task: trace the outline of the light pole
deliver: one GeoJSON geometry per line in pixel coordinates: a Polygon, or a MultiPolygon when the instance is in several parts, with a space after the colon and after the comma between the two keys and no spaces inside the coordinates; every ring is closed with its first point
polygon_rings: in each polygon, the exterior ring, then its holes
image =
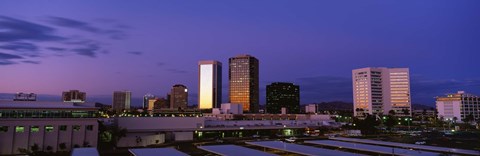
{"type": "Polygon", "coordinates": [[[407,121],[408,129],[409,133],[410,131],[410,124],[409,124],[412,119],[407,117],[406,119],[405,117],[405,121],[407,121]]]}

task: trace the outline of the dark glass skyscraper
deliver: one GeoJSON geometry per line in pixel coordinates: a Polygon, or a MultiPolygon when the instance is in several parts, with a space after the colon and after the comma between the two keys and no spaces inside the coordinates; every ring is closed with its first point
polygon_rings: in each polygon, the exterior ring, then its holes
{"type": "Polygon", "coordinates": [[[258,112],[259,106],[259,61],[255,57],[248,55],[238,55],[240,56],[233,57],[229,59],[229,103],[243,104],[243,110],[254,113],[258,112]]]}
{"type": "Polygon", "coordinates": [[[294,113],[299,113],[300,109],[300,93],[299,86],[292,83],[276,82],[266,86],[266,100],[267,104],[266,105],[266,109],[267,113],[276,114],[277,114],[281,112],[281,108],[284,107],[287,109],[287,113],[293,114],[294,113]]]}
{"type": "Polygon", "coordinates": [[[170,95],[170,107],[174,109],[183,108],[183,109],[187,108],[188,102],[188,91],[187,87],[181,84],[177,84],[172,87],[170,95]]]}

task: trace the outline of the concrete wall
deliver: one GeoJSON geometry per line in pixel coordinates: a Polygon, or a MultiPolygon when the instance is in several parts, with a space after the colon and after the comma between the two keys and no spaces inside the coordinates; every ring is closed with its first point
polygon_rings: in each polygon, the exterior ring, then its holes
{"type": "Polygon", "coordinates": [[[174,140],[177,141],[189,141],[193,140],[193,132],[174,132],[174,140]]]}
{"type": "Polygon", "coordinates": [[[20,118],[18,119],[0,119],[0,126],[8,126],[7,132],[0,132],[0,155],[9,154],[19,154],[18,150],[19,148],[30,149],[35,144],[39,145],[39,150],[46,151],[47,147],[51,146],[53,152],[60,150],[59,144],[64,143],[67,145],[65,150],[69,151],[76,144],[83,147],[84,142],[88,142],[89,146],[95,147],[97,146],[98,128],[98,124],[97,119],[65,118],[46,118],[48,119],[43,118],[35,119],[37,118],[24,119],[20,118]],[[16,132],[16,126],[24,126],[24,132],[16,132]],[[39,132],[31,132],[31,126],[39,126],[39,132]],[[46,125],[53,126],[53,131],[47,132],[45,128],[46,125]],[[60,131],[59,127],[62,125],[68,126],[66,131],[60,131]],[[73,125],[80,125],[80,130],[76,131],[72,129],[73,125]],[[86,130],[86,125],[93,125],[93,130],[86,130]]]}
{"type": "Polygon", "coordinates": [[[155,131],[169,130],[194,129],[198,128],[204,125],[204,117],[121,117],[116,119],[119,127],[125,128],[129,131],[144,131],[148,130],[155,131]]]}
{"type": "Polygon", "coordinates": [[[165,134],[149,133],[129,133],[125,136],[127,137],[122,137],[119,141],[117,145],[119,147],[144,147],[150,145],[161,144],[165,142],[165,134]]]}

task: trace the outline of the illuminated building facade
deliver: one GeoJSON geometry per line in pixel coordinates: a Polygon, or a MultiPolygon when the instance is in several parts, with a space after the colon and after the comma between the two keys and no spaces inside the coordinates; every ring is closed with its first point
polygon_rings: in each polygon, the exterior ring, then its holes
{"type": "Polygon", "coordinates": [[[114,111],[118,114],[119,114],[125,110],[130,110],[131,100],[131,92],[129,91],[115,91],[113,95],[113,101],[112,106],[114,111]]]}
{"type": "Polygon", "coordinates": [[[455,94],[449,94],[445,97],[436,97],[436,106],[438,113],[438,118],[442,118],[445,120],[453,121],[456,116],[457,122],[463,121],[465,119],[470,115],[474,118],[469,120],[473,120],[478,121],[480,118],[480,97],[474,95],[468,94],[463,91],[459,91],[455,94]]]}
{"type": "Polygon", "coordinates": [[[352,72],[354,107],[354,116],[361,117],[367,114],[376,115],[388,114],[390,110],[395,111],[396,116],[411,116],[411,106],[410,87],[409,68],[374,68],[370,67],[368,68],[355,69],[352,72]]]}
{"type": "Polygon", "coordinates": [[[71,91],[66,91],[62,93],[62,100],[65,102],[75,102],[82,103],[86,101],[86,94],[85,92],[81,92],[78,90],[69,90],[71,91]]]}
{"type": "Polygon", "coordinates": [[[253,113],[258,112],[259,106],[259,61],[255,57],[248,55],[240,55],[235,57],[229,58],[229,102],[232,103],[243,104],[243,110],[249,112],[253,113]]]}
{"type": "Polygon", "coordinates": [[[152,94],[148,93],[147,94],[143,96],[143,105],[142,103],[143,109],[148,109],[149,107],[149,100],[157,98],[156,97],[156,96],[152,94]]]}
{"type": "Polygon", "coordinates": [[[300,111],[300,93],[299,86],[292,83],[276,82],[269,84],[268,86],[267,84],[266,91],[266,103],[267,101],[266,107],[267,113],[276,114],[280,113],[282,107],[286,108],[288,114],[292,114],[299,113],[300,111]]]}
{"type": "Polygon", "coordinates": [[[98,108],[96,108],[94,103],[72,103],[56,102],[34,101],[0,101],[0,155],[27,155],[22,153],[18,149],[26,149],[31,150],[32,146],[36,146],[38,151],[52,152],[63,151],[69,151],[74,148],[83,147],[96,147],[98,139],[98,108]]]}
{"type": "Polygon", "coordinates": [[[219,108],[222,101],[222,66],[221,62],[211,60],[209,61],[199,61],[199,100],[198,105],[199,109],[206,109],[219,108]]]}

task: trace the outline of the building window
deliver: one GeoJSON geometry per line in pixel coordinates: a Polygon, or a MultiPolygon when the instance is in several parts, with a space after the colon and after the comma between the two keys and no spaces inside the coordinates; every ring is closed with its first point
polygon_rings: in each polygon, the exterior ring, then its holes
{"type": "Polygon", "coordinates": [[[10,127],[6,126],[0,126],[0,132],[8,132],[8,128],[10,127]]]}
{"type": "Polygon", "coordinates": [[[88,131],[93,131],[93,127],[95,126],[92,125],[87,125],[86,128],[88,131]]]}
{"type": "Polygon", "coordinates": [[[61,125],[60,127],[59,125],[59,130],[62,131],[67,131],[67,126],[65,125],[61,125]]]}
{"type": "Polygon", "coordinates": [[[39,132],[39,126],[31,126],[30,131],[31,132],[39,132]]]}
{"type": "Polygon", "coordinates": [[[17,133],[23,133],[24,131],[24,126],[16,126],[15,129],[17,133]]]}
{"type": "Polygon", "coordinates": [[[46,126],[45,127],[45,131],[48,132],[53,132],[54,128],[52,125],[48,125],[46,126]]]}
{"type": "Polygon", "coordinates": [[[74,131],[79,131],[80,129],[80,125],[74,125],[73,128],[74,131]]]}

